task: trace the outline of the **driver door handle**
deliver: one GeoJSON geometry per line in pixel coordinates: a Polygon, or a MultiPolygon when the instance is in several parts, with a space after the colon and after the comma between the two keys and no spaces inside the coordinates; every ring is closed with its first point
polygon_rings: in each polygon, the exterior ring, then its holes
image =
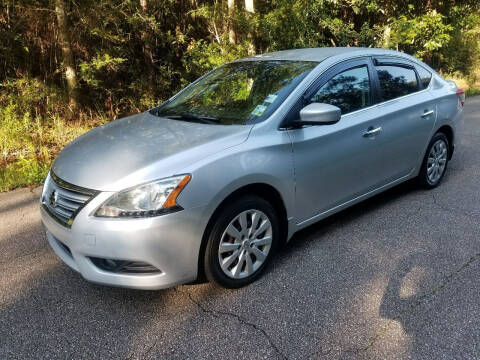
{"type": "Polygon", "coordinates": [[[369,127],[366,132],[363,133],[363,137],[368,137],[373,136],[378,134],[382,131],[382,127],[372,128],[374,127],[369,127]]]}

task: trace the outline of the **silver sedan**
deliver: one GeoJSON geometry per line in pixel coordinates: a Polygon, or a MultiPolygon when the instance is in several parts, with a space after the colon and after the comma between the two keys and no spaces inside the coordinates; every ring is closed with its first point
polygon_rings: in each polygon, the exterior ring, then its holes
{"type": "Polygon", "coordinates": [[[455,147],[457,130],[463,119],[464,93],[421,61],[399,52],[376,49],[348,48],[319,48],[276,52],[234,61],[209,72],[158,107],[143,113],[117,120],[88,132],[65,147],[53,164],[45,183],[41,199],[41,213],[50,246],[63,261],[89,281],[110,285],[144,289],[160,289],[205,278],[225,287],[240,287],[254,281],[265,269],[277,248],[288,241],[294,233],[317,221],[414,177],[426,189],[440,185],[455,147]]]}

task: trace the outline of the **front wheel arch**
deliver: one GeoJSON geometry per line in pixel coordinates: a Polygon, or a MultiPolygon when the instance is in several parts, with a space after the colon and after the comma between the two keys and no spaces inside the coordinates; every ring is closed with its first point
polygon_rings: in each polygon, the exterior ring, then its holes
{"type": "Polygon", "coordinates": [[[197,281],[204,281],[206,278],[203,260],[205,253],[207,242],[218,214],[223,210],[228,203],[243,196],[252,195],[262,198],[271,204],[274,208],[278,216],[280,228],[280,238],[279,244],[281,248],[286,243],[288,232],[288,222],[286,206],[282,197],[277,189],[271,185],[264,183],[253,183],[239,188],[232,192],[222,200],[213,213],[208,222],[203,233],[198,259],[197,270],[197,281]]]}

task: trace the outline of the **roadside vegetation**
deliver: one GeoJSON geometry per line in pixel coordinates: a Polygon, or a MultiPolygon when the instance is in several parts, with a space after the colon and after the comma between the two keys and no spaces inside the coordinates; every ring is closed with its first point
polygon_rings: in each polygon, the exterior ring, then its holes
{"type": "Polygon", "coordinates": [[[396,49],[417,56],[448,78],[455,80],[469,95],[480,94],[480,3],[476,0],[213,0],[82,0],[0,0],[0,191],[41,183],[53,159],[67,143],[91,128],[123,116],[145,110],[160,103],[203,73],[227,61],[257,53],[293,48],[328,46],[360,46],[396,49]]]}

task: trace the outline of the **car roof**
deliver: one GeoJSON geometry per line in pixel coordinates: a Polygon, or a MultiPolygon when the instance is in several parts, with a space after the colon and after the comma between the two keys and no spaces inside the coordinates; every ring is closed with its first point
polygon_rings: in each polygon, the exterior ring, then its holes
{"type": "Polygon", "coordinates": [[[312,48],[296,49],[273,52],[257,55],[250,57],[237,60],[236,61],[282,60],[303,61],[310,61],[321,62],[330,57],[336,57],[340,59],[346,59],[358,56],[393,56],[402,57],[409,60],[418,62],[418,60],[404,53],[396,51],[376,48],[350,47],[323,47],[319,48],[312,48]]]}

